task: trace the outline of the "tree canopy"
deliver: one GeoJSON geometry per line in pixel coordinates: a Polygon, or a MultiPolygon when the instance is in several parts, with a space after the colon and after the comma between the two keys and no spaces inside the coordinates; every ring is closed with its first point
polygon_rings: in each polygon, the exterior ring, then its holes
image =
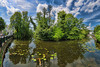
{"type": "Polygon", "coordinates": [[[26,11],[21,12],[23,13],[19,12],[15,12],[11,17],[10,20],[11,24],[10,22],[12,28],[16,29],[15,30],[14,35],[15,33],[15,38],[20,39],[28,39],[32,38],[32,30],[30,28],[30,21],[28,16],[28,12],[26,11]]]}
{"type": "Polygon", "coordinates": [[[71,14],[67,14],[63,11],[60,11],[58,14],[58,19],[56,24],[54,26],[53,21],[50,21],[50,24],[49,21],[49,20],[53,20],[50,18],[48,19],[49,16],[48,15],[49,11],[47,11],[44,7],[43,12],[44,13],[39,12],[38,14],[37,12],[37,17],[36,18],[38,25],[36,30],[34,34],[34,37],[41,40],[55,40],[53,41],[57,40],[55,41],[64,40],[81,39],[85,38],[89,32],[86,27],[82,22],[83,22],[83,19],[82,18],[78,19],[71,14]],[[46,14],[47,16],[47,17],[45,16],[46,14]]]}
{"type": "Polygon", "coordinates": [[[32,31],[30,29],[30,23],[32,23],[34,27],[34,33],[33,31],[34,37],[35,39],[44,40],[54,41],[65,40],[69,40],[82,39],[86,37],[89,32],[90,31],[86,29],[88,28],[82,23],[83,21],[83,19],[81,18],[79,19],[75,17],[71,14],[64,13],[66,12],[64,11],[60,11],[58,14],[57,23],[54,24],[54,19],[53,21],[51,14],[50,16],[51,9],[52,11],[52,6],[50,5],[49,4],[48,9],[44,8],[43,8],[42,12],[38,12],[36,18],[35,16],[36,24],[33,20],[33,18],[28,16],[28,12],[26,11],[21,12],[23,13],[19,12],[16,12],[12,15],[10,19],[11,25],[15,30],[15,37],[18,39],[31,38],[32,34],[32,31]]]}

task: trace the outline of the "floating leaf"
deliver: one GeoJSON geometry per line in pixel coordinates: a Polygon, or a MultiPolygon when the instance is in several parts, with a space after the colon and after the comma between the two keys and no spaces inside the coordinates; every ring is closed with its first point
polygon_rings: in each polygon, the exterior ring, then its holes
{"type": "Polygon", "coordinates": [[[36,61],[36,59],[33,60],[36,61]]]}
{"type": "Polygon", "coordinates": [[[41,53],[38,54],[41,55],[41,53]]]}
{"type": "Polygon", "coordinates": [[[31,59],[34,61],[34,58],[31,59]]]}
{"type": "Polygon", "coordinates": [[[53,57],[50,57],[50,59],[53,59],[53,57]]]}
{"type": "Polygon", "coordinates": [[[34,55],[30,55],[33,57],[34,57],[34,55]]]}
{"type": "Polygon", "coordinates": [[[39,53],[38,51],[37,53],[39,53]]]}
{"type": "Polygon", "coordinates": [[[47,52],[49,52],[48,50],[47,52]]]}
{"type": "Polygon", "coordinates": [[[42,57],[41,59],[43,59],[42,57]]]}
{"type": "Polygon", "coordinates": [[[46,58],[44,58],[44,61],[46,61],[46,58]]]}
{"type": "Polygon", "coordinates": [[[52,53],[51,56],[54,56],[52,53]]]}

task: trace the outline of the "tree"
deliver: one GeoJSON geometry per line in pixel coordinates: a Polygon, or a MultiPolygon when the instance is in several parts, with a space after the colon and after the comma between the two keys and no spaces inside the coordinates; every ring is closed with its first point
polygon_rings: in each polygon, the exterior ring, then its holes
{"type": "Polygon", "coordinates": [[[52,8],[52,6],[50,5],[48,5],[48,9],[49,15],[49,25],[51,21],[51,15],[50,15],[52,8]]]}
{"type": "Polygon", "coordinates": [[[5,29],[5,23],[3,18],[1,16],[0,19],[0,31],[4,29],[5,29]]]}
{"type": "Polygon", "coordinates": [[[34,26],[34,30],[36,30],[36,25],[33,20],[31,16],[30,19],[30,21],[33,25],[34,26]]]}
{"type": "Polygon", "coordinates": [[[99,42],[100,44],[100,25],[97,25],[94,29],[94,34],[97,40],[97,42],[99,42]]]}
{"type": "Polygon", "coordinates": [[[37,15],[36,20],[38,24],[36,30],[35,29],[35,33],[34,37],[41,40],[50,40],[57,41],[62,40],[66,40],[70,39],[68,40],[82,39],[86,37],[88,33],[88,30],[87,30],[85,25],[81,22],[83,22],[83,19],[82,18],[78,19],[71,14],[66,14],[65,11],[60,11],[58,14],[58,19],[56,24],[52,26],[52,25],[49,24],[49,19],[51,20],[52,19],[47,17],[51,17],[49,16],[48,15],[47,11],[44,7],[43,12],[42,14],[41,12],[37,13],[37,15]]]}
{"type": "Polygon", "coordinates": [[[95,33],[95,38],[96,36],[97,42],[99,42],[100,44],[100,30],[95,33]]]}
{"type": "Polygon", "coordinates": [[[21,12],[23,13],[19,12],[15,12],[11,17],[10,20],[11,24],[10,22],[11,28],[12,26],[15,30],[14,35],[15,33],[15,38],[20,39],[28,39],[32,38],[32,30],[30,28],[30,21],[28,16],[28,12],[26,11],[21,12]]]}
{"type": "Polygon", "coordinates": [[[100,25],[97,25],[94,29],[94,33],[95,33],[100,30],[100,25]]]}
{"type": "Polygon", "coordinates": [[[57,22],[58,20],[57,27],[58,27],[62,29],[63,30],[64,36],[61,38],[65,40],[66,39],[82,39],[86,36],[85,35],[87,35],[86,32],[85,28],[86,29],[84,24],[82,24],[83,20],[82,18],[80,19],[78,19],[71,14],[66,14],[65,11],[60,11],[58,14],[58,18],[57,22]],[[85,33],[86,34],[84,34],[80,31],[83,31],[84,29],[85,33]],[[81,34],[82,34],[82,35],[81,36],[81,34]]]}

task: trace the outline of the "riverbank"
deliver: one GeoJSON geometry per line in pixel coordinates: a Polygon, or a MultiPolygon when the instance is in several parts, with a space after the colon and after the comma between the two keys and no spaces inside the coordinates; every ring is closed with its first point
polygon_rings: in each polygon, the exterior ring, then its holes
{"type": "Polygon", "coordinates": [[[4,59],[7,48],[12,41],[13,41],[13,37],[10,38],[3,43],[2,46],[1,48],[0,46],[0,66],[3,67],[3,59],[4,59]]]}

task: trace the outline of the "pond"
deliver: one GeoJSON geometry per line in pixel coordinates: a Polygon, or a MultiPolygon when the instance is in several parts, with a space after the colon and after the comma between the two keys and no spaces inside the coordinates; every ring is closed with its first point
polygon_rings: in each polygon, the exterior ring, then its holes
{"type": "Polygon", "coordinates": [[[5,54],[5,57],[3,63],[3,67],[100,67],[100,46],[98,46],[95,42],[93,38],[88,38],[90,39],[84,39],[80,41],[76,40],[72,41],[63,41],[59,42],[39,41],[40,40],[36,41],[19,41],[15,40],[13,41],[5,54]]]}

